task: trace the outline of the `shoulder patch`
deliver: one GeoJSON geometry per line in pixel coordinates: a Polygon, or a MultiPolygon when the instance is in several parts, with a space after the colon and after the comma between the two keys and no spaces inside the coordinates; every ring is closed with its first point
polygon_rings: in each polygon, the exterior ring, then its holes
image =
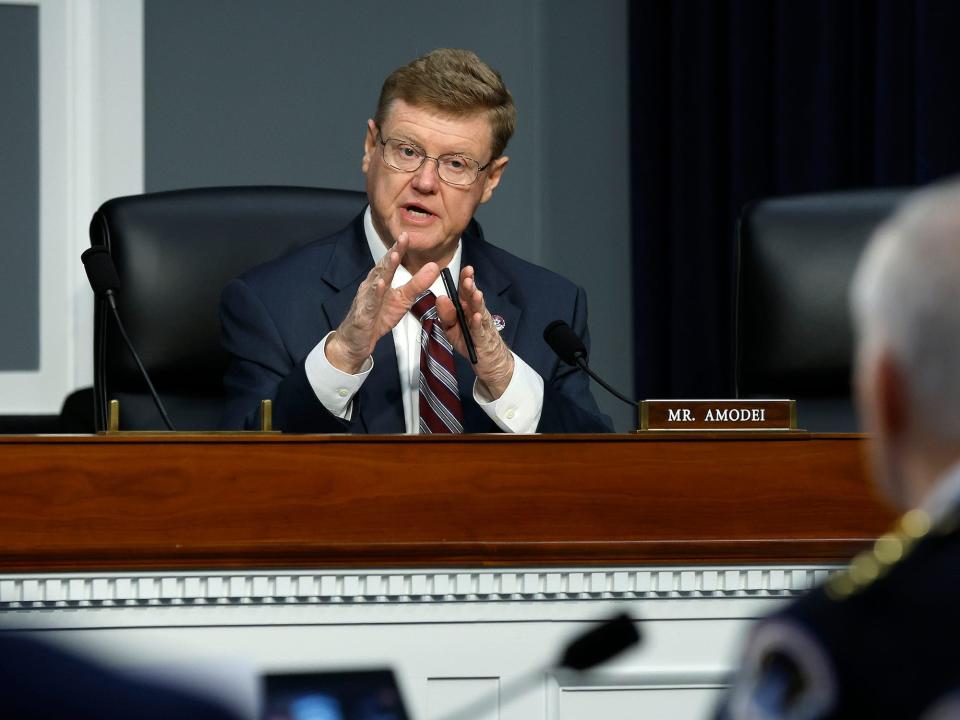
{"type": "Polygon", "coordinates": [[[730,717],[735,720],[756,720],[777,718],[781,720],[814,720],[830,713],[837,704],[837,682],[832,662],[819,642],[807,631],[795,623],[778,619],[764,622],[753,633],[747,647],[742,668],[736,680],[729,702],[730,717]]]}
{"type": "Polygon", "coordinates": [[[909,511],[901,517],[894,529],[877,539],[872,549],[859,553],[847,568],[836,573],[825,583],[825,591],[828,597],[837,601],[843,600],[869,587],[873,582],[882,577],[907,556],[918,541],[927,535],[932,527],[931,517],[925,512],[917,508],[909,511]]]}

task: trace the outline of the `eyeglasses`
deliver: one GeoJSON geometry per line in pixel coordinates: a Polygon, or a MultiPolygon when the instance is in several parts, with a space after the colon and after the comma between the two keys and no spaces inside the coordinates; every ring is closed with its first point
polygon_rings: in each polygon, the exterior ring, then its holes
{"type": "Polygon", "coordinates": [[[469,186],[476,181],[480,173],[489,167],[492,161],[482,166],[474,159],[458,154],[447,154],[436,157],[427,155],[423,149],[411,143],[391,138],[383,139],[378,127],[378,141],[381,146],[383,161],[390,167],[397,170],[410,173],[418,171],[427,159],[436,161],[438,174],[442,181],[455,186],[469,186]]]}

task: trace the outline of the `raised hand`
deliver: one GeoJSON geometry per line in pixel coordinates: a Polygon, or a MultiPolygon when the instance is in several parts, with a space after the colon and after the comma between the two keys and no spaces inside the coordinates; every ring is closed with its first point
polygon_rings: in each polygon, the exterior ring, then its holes
{"type": "Polygon", "coordinates": [[[332,365],[344,372],[355,374],[359,372],[364,362],[372,353],[377,341],[399,323],[412,306],[418,295],[429,288],[439,276],[440,268],[436,263],[430,262],[422,266],[405,285],[397,288],[390,287],[394,276],[408,247],[408,233],[401,233],[395,244],[374,267],[359,287],[348,313],[333,335],[327,341],[325,349],[326,356],[332,365]]]}
{"type": "MultiPolygon", "coordinates": [[[[459,301],[463,307],[469,329],[474,342],[478,361],[474,368],[477,378],[485,385],[489,395],[495,399],[503,394],[513,376],[514,362],[513,354],[502,339],[484,302],[483,293],[477,288],[472,265],[461,270],[458,286],[459,301]]],[[[437,312],[447,337],[460,354],[467,358],[466,346],[457,319],[453,301],[446,297],[437,297],[437,312]]]]}

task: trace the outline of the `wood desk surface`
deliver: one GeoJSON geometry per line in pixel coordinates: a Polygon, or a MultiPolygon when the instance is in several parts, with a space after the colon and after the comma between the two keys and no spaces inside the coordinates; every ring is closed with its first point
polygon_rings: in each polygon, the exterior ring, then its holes
{"type": "Polygon", "coordinates": [[[463,436],[457,437],[256,435],[0,436],[0,571],[342,567],[478,567],[843,562],[883,532],[895,516],[874,494],[863,469],[863,436],[789,433],[775,435],[659,434],[631,435],[463,436]]]}

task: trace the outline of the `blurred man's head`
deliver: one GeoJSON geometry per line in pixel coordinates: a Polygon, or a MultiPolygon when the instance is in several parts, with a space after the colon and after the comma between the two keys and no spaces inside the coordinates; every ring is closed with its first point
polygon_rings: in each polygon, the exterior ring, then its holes
{"type": "Polygon", "coordinates": [[[385,123],[394,105],[398,101],[442,115],[461,117],[480,115],[486,119],[490,129],[489,147],[483,148],[489,158],[499,158],[503,153],[515,129],[516,112],[513,100],[499,73],[470,51],[457,49],[437,49],[392,72],[385,81],[381,90],[374,122],[381,126],[385,123]]]}
{"type": "Polygon", "coordinates": [[[362,167],[367,176],[367,191],[375,228],[386,245],[394,244],[402,231],[408,233],[410,244],[407,256],[415,266],[431,260],[443,266],[451,259],[458,241],[478,205],[489,200],[509,159],[502,154],[513,132],[516,118],[514,103],[499,74],[470,51],[443,49],[432,52],[394,71],[383,84],[375,117],[368,122],[362,167]]]}
{"type": "Polygon", "coordinates": [[[876,231],[854,276],[851,298],[857,337],[855,380],[859,410],[864,429],[873,435],[874,472],[882,488],[893,502],[904,509],[917,504],[944,469],[960,459],[960,182],[952,182],[917,193],[889,220],[876,231]]]}

